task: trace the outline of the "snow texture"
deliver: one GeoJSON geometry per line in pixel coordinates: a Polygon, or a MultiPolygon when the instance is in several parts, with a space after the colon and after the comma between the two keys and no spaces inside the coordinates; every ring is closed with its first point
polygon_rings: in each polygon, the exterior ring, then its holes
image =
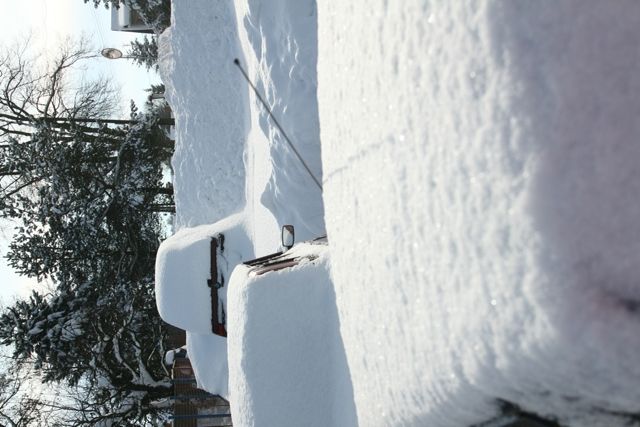
{"type": "MultiPolygon", "coordinates": [[[[292,222],[302,240],[328,231],[330,245],[316,262],[254,278],[243,266],[236,269],[229,285],[228,365],[226,343],[202,329],[204,308],[177,295],[178,271],[188,271],[194,284],[207,284],[208,245],[201,229],[181,231],[161,249],[159,310],[188,327],[188,350],[201,386],[230,398],[235,425],[416,425],[464,427],[495,420],[502,399],[568,426],[623,426],[629,413],[640,413],[640,369],[636,361],[640,348],[640,292],[635,271],[640,262],[640,201],[639,88],[640,4],[630,0],[607,2],[569,0],[552,4],[517,2],[389,2],[382,0],[319,3],[293,0],[218,2],[196,0],[172,4],[172,27],[160,37],[160,68],[176,118],[175,180],[178,229],[217,222],[231,215],[240,240],[233,244],[242,259],[275,251],[279,225],[292,222]],[[239,59],[324,187],[322,197],[234,65],[233,58],[239,59]]],[[[231,227],[225,221],[211,227],[211,233],[231,227]]]]}
{"type": "MultiPolygon", "coordinates": [[[[261,90],[268,86],[274,112],[317,177],[321,178],[320,149],[315,83],[316,31],[303,31],[305,25],[315,28],[316,18],[313,2],[306,2],[304,21],[287,16],[279,17],[270,11],[255,10],[259,3],[248,6],[239,20],[241,28],[250,27],[248,13],[260,27],[263,19],[287,19],[297,26],[298,38],[310,38],[313,43],[292,38],[287,46],[281,46],[282,40],[272,39],[264,49],[287,53],[287,58],[273,79],[269,74],[276,56],[268,56],[259,65],[253,54],[258,45],[252,46],[244,33],[240,39],[252,65],[245,64],[244,56],[231,48],[238,40],[235,12],[229,4],[194,1],[187,5],[175,4],[172,10],[172,26],[161,35],[159,65],[167,90],[167,97],[176,117],[176,152],[173,159],[178,232],[161,245],[156,264],[156,293],[159,311],[165,321],[187,330],[188,353],[200,386],[214,393],[227,397],[226,342],[210,333],[210,298],[206,280],[209,276],[209,239],[222,231],[225,235],[225,246],[232,248],[239,254],[228,266],[228,272],[241,259],[246,260],[279,250],[279,224],[295,224],[297,239],[302,240],[324,234],[321,194],[291,152],[253,93],[249,102],[249,86],[233,63],[236,56],[246,69],[262,69],[254,78],[261,90]],[[193,26],[205,26],[204,20],[214,17],[224,23],[209,33],[194,36],[193,26]],[[238,156],[245,160],[245,169],[230,175],[231,162],[238,156]],[[289,80],[289,73],[304,73],[310,77],[289,80]],[[210,225],[197,225],[213,223],[232,213],[233,219],[210,225]],[[297,107],[290,111],[281,96],[287,99],[297,107]],[[215,144],[203,139],[203,135],[215,135],[215,144]],[[203,70],[209,70],[217,79],[206,79],[203,70]],[[238,140],[238,135],[245,137],[236,145],[227,142],[238,140]],[[215,49],[230,40],[220,52],[215,49]],[[202,119],[203,114],[210,114],[212,118],[202,119]]],[[[252,346],[256,358],[262,357],[258,346],[252,346]]],[[[285,4],[279,4],[279,10],[286,10],[285,4]]]]}
{"type": "Polygon", "coordinates": [[[208,391],[213,394],[219,395],[226,399],[229,399],[228,374],[227,343],[227,339],[213,334],[210,332],[202,334],[189,331],[187,333],[187,352],[199,387],[208,391]]]}
{"type": "Polygon", "coordinates": [[[243,156],[249,126],[246,106],[248,102],[246,87],[231,60],[239,54],[238,38],[232,4],[225,2],[213,2],[193,1],[186,5],[175,4],[172,8],[172,26],[163,32],[159,38],[159,71],[166,88],[165,96],[171,106],[175,119],[175,132],[176,148],[172,161],[176,206],[176,224],[178,228],[215,222],[242,209],[245,201],[245,168],[243,156]]]}
{"type": "MultiPolygon", "coordinates": [[[[218,251],[217,262],[218,275],[227,281],[233,269],[243,259],[250,258],[252,254],[250,242],[246,234],[240,215],[235,215],[212,225],[206,225],[180,230],[161,244],[156,259],[156,301],[160,315],[167,322],[184,330],[203,334],[211,332],[211,290],[206,281],[211,278],[211,239],[221,234],[224,236],[224,251],[218,251]]],[[[217,291],[222,303],[226,305],[226,291],[229,286],[223,286],[217,291]]]]}
{"type": "MultiPolygon", "coordinates": [[[[270,2],[266,8],[261,0],[237,2],[239,26],[245,31],[240,31],[243,50],[246,56],[252,78],[278,122],[315,177],[321,182],[322,176],[317,99],[316,95],[317,81],[316,63],[317,59],[317,17],[315,0],[275,0],[270,2]]],[[[253,104],[251,118],[252,126],[259,126],[266,141],[256,141],[255,144],[267,144],[270,148],[267,157],[272,165],[269,180],[260,201],[272,212],[280,227],[285,224],[294,224],[299,241],[311,239],[325,234],[322,194],[266,110],[252,93],[251,98],[253,104]]]]}
{"type": "Polygon", "coordinates": [[[319,98],[323,154],[326,219],[341,326],[361,425],[466,426],[491,417],[497,397],[514,402],[527,410],[557,418],[568,426],[624,425],[624,412],[638,412],[640,373],[636,358],[640,348],[637,270],[640,260],[639,192],[639,75],[640,4],[629,1],[610,3],[569,1],[546,5],[521,2],[415,2],[357,1],[321,3],[319,11],[319,98]]]}
{"type": "Polygon", "coordinates": [[[329,251],[325,245],[307,245],[295,246],[290,255],[312,254],[319,257],[312,261],[305,260],[298,266],[257,276],[246,266],[236,267],[230,282],[229,306],[236,308],[229,316],[229,329],[234,332],[229,337],[229,354],[230,384],[232,403],[231,407],[234,424],[244,426],[346,426],[355,424],[355,410],[345,353],[339,331],[339,322],[334,293],[329,271],[329,251]]]}

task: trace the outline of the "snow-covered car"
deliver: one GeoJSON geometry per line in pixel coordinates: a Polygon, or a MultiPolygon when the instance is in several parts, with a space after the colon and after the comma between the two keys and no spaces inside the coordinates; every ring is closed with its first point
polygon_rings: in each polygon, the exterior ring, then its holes
{"type": "Polygon", "coordinates": [[[215,333],[222,336],[226,335],[225,323],[226,289],[226,282],[232,271],[251,251],[251,246],[242,222],[238,217],[232,216],[214,224],[182,229],[164,241],[159,248],[156,260],[156,276],[155,287],[157,308],[164,321],[186,331],[201,334],[215,333]]]}
{"type": "Polygon", "coordinates": [[[242,263],[235,268],[229,280],[229,307],[228,318],[230,333],[228,341],[229,387],[234,390],[250,390],[250,393],[236,393],[233,397],[233,406],[243,408],[233,420],[238,425],[357,425],[348,423],[335,422],[331,412],[334,402],[349,401],[351,387],[340,380],[349,376],[344,348],[341,341],[338,315],[335,301],[336,297],[331,279],[330,249],[325,238],[300,242],[282,252],[242,263]],[[269,409],[282,402],[296,409],[296,414],[304,414],[292,422],[287,412],[275,411],[269,409]],[[307,388],[319,397],[310,399],[307,388]],[[325,398],[325,393],[331,393],[330,398],[325,398]]]}
{"type": "Polygon", "coordinates": [[[308,245],[327,245],[328,241],[326,236],[321,236],[313,240],[304,242],[306,244],[297,248],[293,248],[295,240],[294,229],[292,225],[285,225],[282,229],[282,234],[281,243],[284,251],[278,252],[248,261],[245,261],[241,264],[251,267],[248,274],[255,275],[261,275],[271,271],[276,271],[281,270],[295,266],[304,261],[313,261],[319,257],[313,250],[309,251],[308,245]],[[305,250],[301,250],[304,245],[305,250]]]}
{"type": "Polygon", "coordinates": [[[158,252],[156,263],[156,301],[159,313],[167,323],[190,332],[201,334],[213,333],[223,337],[227,335],[226,327],[227,281],[235,267],[240,264],[250,267],[249,275],[254,276],[295,266],[303,262],[316,260],[318,256],[313,249],[314,245],[327,245],[326,236],[294,246],[294,230],[292,225],[283,225],[281,242],[283,250],[266,256],[242,262],[251,253],[248,239],[240,221],[232,217],[218,223],[181,230],[163,242],[158,252]]]}

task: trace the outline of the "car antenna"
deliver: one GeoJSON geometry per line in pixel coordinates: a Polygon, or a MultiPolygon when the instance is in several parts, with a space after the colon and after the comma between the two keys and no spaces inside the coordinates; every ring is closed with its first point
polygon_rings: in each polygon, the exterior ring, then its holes
{"type": "Polygon", "coordinates": [[[235,57],[234,63],[239,69],[244,77],[267,112],[288,144],[322,193],[323,189],[320,182],[313,173],[288,136],[276,118],[264,99],[250,79],[246,72],[240,63],[239,59],[235,57]]]}

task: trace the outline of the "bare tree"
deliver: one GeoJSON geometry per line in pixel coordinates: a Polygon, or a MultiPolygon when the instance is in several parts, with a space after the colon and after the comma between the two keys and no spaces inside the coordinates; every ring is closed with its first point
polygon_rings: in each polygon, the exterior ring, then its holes
{"type": "Polygon", "coordinates": [[[31,173],[32,166],[29,162],[30,156],[46,134],[46,143],[52,145],[69,143],[80,136],[84,140],[117,145],[123,134],[122,129],[111,129],[98,121],[112,115],[117,106],[118,96],[110,82],[105,79],[83,81],[75,88],[70,77],[83,60],[95,55],[85,40],[74,41],[69,39],[59,49],[54,59],[44,64],[35,57],[30,56],[26,48],[28,41],[5,51],[0,58],[0,198],[4,199],[35,185],[42,178],[31,173]],[[82,119],[93,121],[83,123],[82,119]]]}
{"type": "Polygon", "coordinates": [[[43,390],[37,387],[38,383],[30,366],[23,364],[16,364],[11,357],[2,355],[0,365],[4,368],[0,375],[0,425],[5,426],[17,427],[33,425],[44,426],[53,425],[55,417],[42,401],[43,390]]]}
{"type": "MultiPolygon", "coordinates": [[[[96,56],[85,39],[76,40],[68,39],[60,47],[54,59],[43,64],[37,57],[30,56],[26,48],[28,40],[22,45],[8,50],[0,57],[0,129],[0,135],[28,136],[32,134],[29,130],[38,125],[48,122],[53,129],[68,130],[68,119],[81,117],[98,119],[109,117],[116,109],[118,98],[113,86],[105,79],[100,79],[82,82],[78,87],[73,87],[70,78],[73,71],[79,67],[81,61],[96,56]]],[[[95,132],[94,128],[88,128],[88,132],[95,132]]]]}

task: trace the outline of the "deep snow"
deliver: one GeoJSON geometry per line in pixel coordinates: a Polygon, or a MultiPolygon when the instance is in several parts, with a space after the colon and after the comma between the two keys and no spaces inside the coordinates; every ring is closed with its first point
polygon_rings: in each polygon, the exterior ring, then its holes
{"type": "MultiPolygon", "coordinates": [[[[389,2],[381,0],[319,3],[307,0],[208,2],[173,3],[173,26],[160,37],[160,69],[177,122],[174,162],[178,229],[214,223],[234,214],[244,237],[234,241],[242,259],[276,251],[279,225],[293,223],[303,240],[328,231],[330,245],[318,263],[253,278],[240,266],[228,287],[230,389],[226,390],[225,345],[215,336],[189,331],[189,351],[201,386],[229,397],[236,425],[301,425],[301,420],[329,425],[398,425],[469,426],[495,418],[500,398],[570,426],[625,426],[625,413],[640,413],[639,322],[640,291],[635,275],[640,255],[639,199],[640,173],[639,117],[640,5],[632,1],[606,2],[570,0],[556,4],[513,2],[389,2]],[[323,181],[324,194],[321,198],[232,63],[238,56],[286,130],[323,181]]],[[[158,269],[172,271],[157,283],[175,289],[204,281],[194,273],[208,267],[181,268],[179,276],[169,264],[181,246],[172,239],[163,245],[158,269]]],[[[197,242],[208,237],[196,232],[186,252],[199,251],[197,242]]],[[[159,307],[171,317],[173,300],[160,298],[159,307]]]]}
{"type": "Polygon", "coordinates": [[[194,2],[173,6],[173,25],[160,36],[160,72],[167,87],[167,97],[176,117],[176,152],[172,162],[180,191],[176,189],[177,233],[162,244],[157,258],[156,289],[159,312],[166,321],[187,330],[187,349],[200,387],[230,399],[232,413],[238,425],[269,425],[276,418],[284,416],[294,425],[309,417],[307,409],[314,408],[316,423],[355,419],[353,397],[339,332],[335,296],[328,275],[328,254],[325,249],[314,280],[311,272],[292,274],[292,282],[271,280],[272,273],[260,277],[257,295],[275,300],[270,304],[257,304],[254,296],[245,298],[237,294],[247,290],[241,278],[221,289],[223,301],[230,292],[227,313],[233,334],[232,361],[262,367],[247,378],[236,362],[229,367],[236,388],[227,388],[227,341],[206,332],[210,329],[209,270],[209,241],[219,233],[225,234],[225,247],[237,254],[228,265],[229,273],[238,262],[279,250],[280,225],[294,224],[298,242],[325,235],[322,195],[275,128],[233,62],[236,56],[255,82],[283,127],[316,176],[321,177],[320,150],[315,73],[317,51],[315,2],[306,0],[293,5],[286,1],[273,2],[265,9],[259,1],[238,8],[237,26],[233,5],[222,2],[194,2]],[[292,339],[284,324],[261,339],[254,333],[240,333],[256,327],[255,319],[268,320],[280,311],[300,337],[316,336],[314,341],[292,339]],[[287,383],[273,384],[283,360],[299,367],[292,376],[279,378],[287,383]],[[244,158],[244,169],[228,177],[227,157],[232,159],[244,158]],[[212,18],[225,23],[193,38],[193,27],[205,27],[212,18]],[[276,413],[266,409],[286,400],[300,409],[276,413]],[[325,349],[325,353],[314,361],[306,358],[312,351],[299,345],[325,349]],[[235,191],[241,180],[244,199],[235,194],[227,198],[227,191],[235,191]],[[207,53],[228,41],[221,52],[207,53]],[[245,97],[244,111],[235,97],[245,97]],[[238,135],[245,135],[246,141],[237,145],[238,135]],[[273,34],[266,32],[275,27],[283,30],[273,34]],[[324,318],[325,325],[315,324],[318,318],[324,318]],[[303,311],[296,306],[314,308],[303,311]],[[245,318],[237,313],[253,314],[245,318]],[[213,119],[202,119],[205,113],[213,119]],[[297,302],[292,308],[286,302],[297,302]],[[249,311],[242,301],[252,306],[249,311]]]}
{"type": "Polygon", "coordinates": [[[229,337],[229,371],[232,394],[234,424],[245,426],[346,426],[355,424],[355,411],[345,352],[339,332],[339,321],[329,269],[329,251],[326,246],[303,244],[293,247],[292,255],[312,254],[319,257],[312,261],[306,261],[291,269],[272,272],[257,276],[252,274],[250,268],[242,266],[235,270],[230,282],[229,307],[236,308],[229,314],[229,330],[234,332],[229,337]]]}
{"type": "Polygon", "coordinates": [[[171,106],[176,123],[175,130],[176,149],[172,161],[176,202],[176,228],[212,223],[241,210],[245,201],[245,162],[243,158],[249,126],[247,113],[248,93],[230,59],[240,54],[236,26],[228,6],[219,2],[194,1],[187,5],[174,4],[172,8],[172,25],[159,39],[159,71],[166,88],[166,97],[171,106]]]}
{"type": "Polygon", "coordinates": [[[640,5],[635,2],[570,1],[548,4],[517,2],[413,2],[359,1],[320,3],[319,92],[326,214],[338,308],[361,425],[401,425],[465,426],[490,416],[497,397],[514,402],[528,410],[556,417],[568,425],[623,425],[624,419],[610,414],[638,411],[640,375],[637,356],[640,346],[637,271],[640,239],[638,187],[640,183],[639,73],[640,5]]]}

